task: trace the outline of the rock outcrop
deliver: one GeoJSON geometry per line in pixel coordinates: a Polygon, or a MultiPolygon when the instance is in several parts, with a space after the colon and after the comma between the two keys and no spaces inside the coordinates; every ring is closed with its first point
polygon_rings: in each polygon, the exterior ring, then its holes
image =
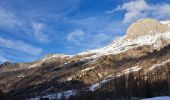
{"type": "Polygon", "coordinates": [[[136,22],[132,24],[131,24],[126,33],[127,38],[133,39],[139,37],[139,36],[150,35],[154,35],[158,33],[164,33],[169,31],[168,25],[163,24],[156,20],[147,18],[145,19],[143,19],[136,22]]]}

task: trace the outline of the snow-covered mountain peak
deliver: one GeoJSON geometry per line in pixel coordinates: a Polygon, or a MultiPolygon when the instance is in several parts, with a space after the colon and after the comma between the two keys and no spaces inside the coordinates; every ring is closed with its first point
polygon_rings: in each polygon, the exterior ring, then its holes
{"type": "Polygon", "coordinates": [[[117,40],[114,41],[110,44],[102,48],[91,50],[89,50],[85,52],[78,53],[78,55],[83,55],[92,54],[96,54],[89,58],[94,58],[99,57],[103,55],[107,55],[111,54],[115,55],[116,54],[121,53],[134,48],[146,45],[148,45],[152,47],[152,50],[157,49],[159,49],[164,46],[168,44],[170,44],[170,33],[168,24],[170,24],[170,21],[162,21],[160,22],[156,20],[147,18],[148,19],[142,19],[132,24],[128,29],[126,35],[117,40]]]}
{"type": "Polygon", "coordinates": [[[127,30],[127,33],[119,39],[115,40],[110,44],[102,48],[94,49],[95,50],[90,50],[73,55],[55,54],[45,56],[42,60],[44,61],[57,58],[64,59],[71,58],[77,56],[81,56],[81,60],[86,59],[94,59],[104,55],[111,55],[109,54],[115,55],[126,51],[135,48],[142,46],[147,45],[151,46],[151,51],[155,49],[159,49],[170,43],[170,34],[169,27],[170,21],[158,21],[153,19],[145,18],[147,19],[142,19],[138,21],[133,23],[127,30]]]}

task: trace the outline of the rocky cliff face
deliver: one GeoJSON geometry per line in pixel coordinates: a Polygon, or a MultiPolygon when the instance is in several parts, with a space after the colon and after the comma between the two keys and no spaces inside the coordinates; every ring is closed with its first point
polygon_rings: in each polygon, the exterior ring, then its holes
{"type": "Polygon", "coordinates": [[[83,52],[73,55],[60,55],[56,54],[48,55],[41,59],[37,61],[29,63],[15,63],[17,64],[10,63],[6,63],[1,65],[0,70],[0,89],[11,94],[13,96],[17,98],[22,97],[28,98],[33,97],[39,98],[40,95],[46,97],[50,96],[55,97],[62,94],[73,94],[77,91],[97,91],[101,89],[104,90],[108,88],[106,87],[103,88],[103,84],[111,84],[108,82],[124,77],[124,81],[128,81],[129,74],[133,73],[133,79],[137,78],[141,80],[149,80],[157,71],[162,76],[155,78],[152,82],[159,80],[168,80],[167,76],[170,59],[170,34],[169,30],[168,21],[161,22],[151,19],[144,19],[134,23],[129,27],[125,36],[118,40],[114,41],[110,44],[105,47],[93,50],[83,52]],[[142,79],[140,78],[142,75],[142,79]]]}
{"type": "Polygon", "coordinates": [[[127,36],[127,38],[133,39],[141,36],[150,35],[154,36],[155,35],[159,33],[162,33],[169,32],[170,29],[169,29],[168,25],[160,23],[159,21],[153,19],[149,19],[149,18],[147,19],[142,19],[137,22],[133,23],[128,29],[126,34],[127,36]]]}

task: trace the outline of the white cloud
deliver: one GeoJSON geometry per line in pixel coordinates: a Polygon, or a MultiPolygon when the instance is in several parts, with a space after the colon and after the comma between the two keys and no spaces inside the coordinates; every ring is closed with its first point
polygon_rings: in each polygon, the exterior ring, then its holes
{"type": "Polygon", "coordinates": [[[25,32],[25,34],[29,34],[30,37],[34,37],[35,39],[36,40],[40,42],[46,43],[50,41],[51,36],[48,34],[52,31],[51,30],[47,28],[47,26],[43,23],[39,23],[34,21],[33,23],[30,21],[26,21],[21,18],[14,13],[11,12],[6,10],[7,9],[0,8],[0,27],[6,29],[7,29],[14,32],[12,33],[16,33],[13,31],[16,31],[21,30],[25,32]],[[33,27],[31,28],[30,29],[30,24],[33,27]]]}
{"type": "Polygon", "coordinates": [[[38,41],[43,42],[47,42],[51,39],[48,38],[50,38],[48,34],[47,36],[47,32],[46,34],[43,32],[47,30],[45,24],[41,23],[33,22],[32,26],[33,30],[33,34],[36,39],[38,39],[38,41]]]}
{"type": "Polygon", "coordinates": [[[81,45],[81,46],[82,47],[91,49],[92,48],[96,48],[101,47],[105,45],[110,42],[113,38],[113,35],[108,34],[100,32],[99,32],[95,34],[85,33],[84,31],[80,30],[74,30],[74,31],[68,34],[67,39],[69,41],[74,43],[79,46],[81,45]],[[84,44],[82,45],[80,44],[84,44]]]}
{"type": "Polygon", "coordinates": [[[67,40],[72,42],[76,44],[76,45],[80,45],[82,40],[84,39],[85,33],[84,31],[80,30],[74,30],[74,31],[68,34],[67,39],[67,40]]]}
{"type": "Polygon", "coordinates": [[[1,45],[0,46],[6,48],[13,49],[18,51],[27,53],[33,55],[37,55],[41,53],[42,51],[42,49],[35,47],[29,44],[22,41],[17,40],[13,41],[15,40],[11,40],[0,37],[0,43],[1,45]]]}
{"type": "Polygon", "coordinates": [[[76,30],[72,32],[67,36],[67,40],[74,43],[79,46],[82,46],[79,48],[83,48],[83,50],[86,49],[92,49],[101,47],[109,43],[113,40],[114,35],[109,34],[105,33],[100,33],[102,32],[93,34],[87,33],[83,32],[85,31],[80,30],[76,30]]]}
{"type": "Polygon", "coordinates": [[[143,11],[146,11],[150,9],[149,5],[143,0],[134,0],[136,1],[131,1],[127,3],[122,4],[124,5],[120,5],[114,10],[117,11],[121,10],[125,10],[128,12],[126,12],[124,17],[123,22],[128,23],[126,22],[131,22],[140,18],[146,17],[146,13],[143,11]]]}
{"type": "Polygon", "coordinates": [[[152,13],[152,17],[153,16],[158,19],[169,19],[170,17],[170,4],[161,4],[163,5],[158,5],[152,6],[152,11],[151,9],[152,13]]]}
{"type": "Polygon", "coordinates": [[[71,23],[72,24],[78,29],[82,29],[86,31],[86,33],[94,34],[105,33],[114,35],[122,33],[122,31],[123,31],[127,28],[125,28],[124,24],[120,23],[120,20],[114,20],[109,17],[111,16],[103,15],[105,16],[101,15],[103,16],[93,16],[85,18],[79,19],[73,19],[75,20],[69,19],[71,23]]]}
{"type": "Polygon", "coordinates": [[[110,11],[106,11],[107,14],[110,14],[115,12],[116,11],[120,11],[125,10],[126,12],[124,16],[123,22],[126,23],[132,22],[140,19],[146,17],[157,18],[155,19],[163,20],[169,18],[170,18],[170,4],[165,3],[161,4],[149,4],[144,0],[133,0],[135,1],[131,1],[123,4],[122,5],[118,5],[117,8],[114,9],[110,11]]]}
{"type": "Polygon", "coordinates": [[[15,14],[12,13],[2,8],[0,8],[0,27],[3,27],[14,28],[21,25],[22,23],[16,18],[15,14]]]}
{"type": "Polygon", "coordinates": [[[126,9],[128,11],[141,11],[146,10],[150,8],[148,4],[143,0],[134,0],[127,3],[122,4],[124,5],[120,5],[114,10],[125,10],[126,9]]]}

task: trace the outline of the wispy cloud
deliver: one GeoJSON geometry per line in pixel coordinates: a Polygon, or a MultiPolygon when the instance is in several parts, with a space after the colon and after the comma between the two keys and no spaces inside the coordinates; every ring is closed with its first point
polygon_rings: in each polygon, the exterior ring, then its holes
{"type": "Polygon", "coordinates": [[[170,9],[169,11],[170,7],[170,4],[169,4],[163,3],[165,4],[152,5],[151,7],[152,11],[151,9],[152,13],[151,12],[152,16],[158,19],[169,19],[170,17],[170,9]]]}
{"type": "Polygon", "coordinates": [[[81,30],[74,30],[74,31],[68,34],[67,39],[67,40],[72,42],[76,44],[76,45],[80,45],[85,36],[85,32],[81,30]]]}
{"type": "Polygon", "coordinates": [[[92,16],[80,19],[70,19],[71,25],[72,23],[74,27],[85,30],[87,34],[88,33],[93,34],[105,33],[114,35],[118,34],[123,31],[124,25],[125,24],[120,23],[120,20],[114,20],[112,19],[108,16],[102,15],[104,16],[92,16]]]}
{"type": "Polygon", "coordinates": [[[50,36],[46,34],[49,34],[47,33],[43,33],[48,31],[49,30],[45,27],[47,26],[43,23],[41,23],[33,22],[32,25],[33,30],[33,34],[36,39],[39,39],[37,40],[41,42],[45,42],[45,43],[50,41],[50,36]]]}
{"type": "Polygon", "coordinates": [[[0,8],[0,27],[6,28],[4,27],[10,28],[14,28],[20,26],[21,26],[22,23],[16,18],[15,14],[2,8],[0,8]]]}
{"type": "Polygon", "coordinates": [[[41,53],[42,51],[42,49],[40,48],[35,47],[29,44],[19,40],[11,40],[4,38],[0,37],[0,43],[1,45],[0,46],[6,48],[13,49],[18,51],[27,53],[31,55],[37,55],[41,53]]]}
{"type": "Polygon", "coordinates": [[[81,30],[76,30],[72,32],[67,36],[67,40],[71,43],[73,43],[78,46],[79,46],[84,49],[86,50],[88,49],[92,49],[101,47],[109,43],[113,40],[114,35],[109,34],[105,33],[103,33],[99,32],[101,33],[91,34],[81,30]]]}
{"type": "Polygon", "coordinates": [[[126,23],[132,22],[137,20],[141,18],[148,17],[159,19],[163,19],[170,18],[170,4],[165,3],[159,4],[150,4],[148,3],[144,0],[133,0],[135,1],[131,1],[123,4],[122,5],[118,5],[117,8],[114,9],[109,11],[106,11],[107,14],[111,14],[117,11],[121,11],[125,10],[127,12],[124,15],[124,17],[123,22],[126,23]]]}
{"type": "MultiPolygon", "coordinates": [[[[0,8],[0,28],[2,28],[13,31],[20,31],[18,30],[23,31],[22,33],[22,35],[24,31],[24,34],[28,34],[29,36],[34,38],[35,40],[35,41],[44,43],[48,43],[50,40],[50,39],[52,36],[48,34],[52,31],[49,29],[48,29],[45,23],[42,23],[34,21],[33,22],[31,21],[25,21],[24,18],[21,17],[16,15],[16,14],[7,10],[3,8],[0,8]],[[32,28],[29,27],[31,26],[32,28]]],[[[16,32],[12,32],[14,33],[16,32]]]]}

